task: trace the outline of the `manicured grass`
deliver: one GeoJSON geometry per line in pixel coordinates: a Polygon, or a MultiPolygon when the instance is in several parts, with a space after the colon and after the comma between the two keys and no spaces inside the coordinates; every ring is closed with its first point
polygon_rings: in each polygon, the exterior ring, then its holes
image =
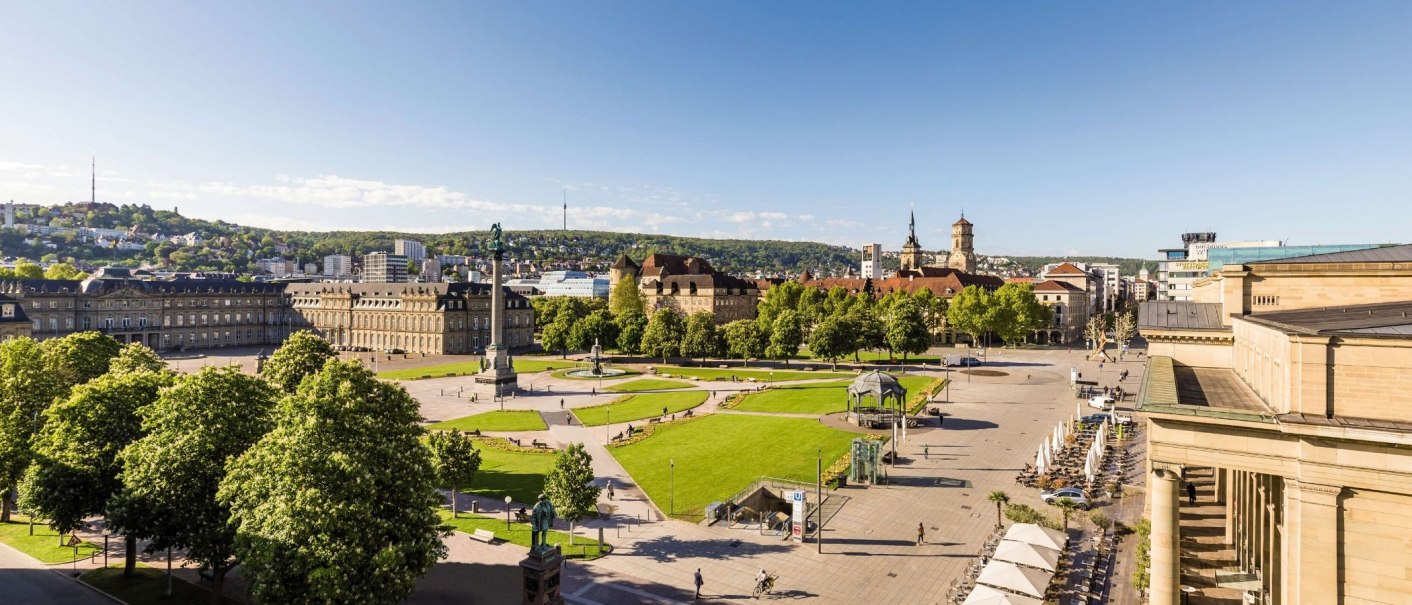
{"type": "Polygon", "coordinates": [[[462,492],[502,500],[507,494],[516,502],[529,504],[536,501],[539,494],[543,492],[545,475],[552,467],[555,457],[550,453],[513,452],[478,446],[482,459],[482,463],[474,478],[471,486],[460,486],[462,492]]]}
{"type": "MultiPolygon", "coordinates": [[[[899,353],[895,354],[890,359],[887,351],[859,351],[858,358],[865,362],[870,362],[903,363],[903,355],[899,353]]],[[[930,356],[926,355],[916,356],[909,354],[904,362],[908,364],[934,364],[939,363],[940,357],[934,355],[930,356]]],[[[839,361],[852,361],[853,357],[849,356],[839,361]]]]}
{"type": "MultiPolygon", "coordinates": [[[[34,523],[34,536],[29,535],[28,518],[20,515],[12,515],[12,521],[0,525],[0,541],[46,564],[70,562],[75,560],[75,547],[61,545],[61,539],[58,533],[42,522],[34,523]]],[[[78,558],[85,558],[100,550],[96,545],[85,542],[78,546],[78,558]]],[[[66,544],[69,538],[67,534],[62,539],[66,544]]]]}
{"type": "MultiPolygon", "coordinates": [[[[851,381],[830,381],[830,382],[789,385],[769,389],[765,391],[748,395],[732,409],[751,411],[789,413],[829,414],[843,412],[846,408],[846,387],[851,381]]],[[[928,384],[934,379],[922,376],[909,375],[898,377],[900,383],[910,395],[928,384]]]]}
{"type": "Polygon", "coordinates": [[[859,435],[829,428],[812,419],[747,415],[713,414],[694,421],[657,427],[653,436],[636,443],[608,449],[659,507],[670,514],[674,492],[675,517],[699,521],[707,504],[727,498],[764,476],[814,483],[816,475],[816,453],[821,447],[823,463],[826,467],[847,453],[851,440],[859,435]],[[674,491],[670,461],[675,463],[674,491]]]}
{"type": "MultiPolygon", "coordinates": [[[[450,510],[439,510],[442,521],[456,530],[470,534],[476,529],[481,529],[494,532],[496,538],[527,549],[531,544],[531,532],[529,524],[525,523],[512,522],[508,531],[505,517],[496,518],[461,512],[458,518],[453,519],[450,510]]],[[[581,534],[575,538],[575,545],[569,546],[569,533],[551,529],[547,536],[548,544],[561,546],[564,557],[595,559],[605,554],[598,549],[595,529],[592,538],[581,534]]],[[[605,542],[603,552],[610,552],[612,547],[605,542]]],[[[511,548],[502,544],[501,548],[511,548]]]]}
{"type": "MultiPolygon", "coordinates": [[[[412,380],[462,375],[471,375],[480,372],[480,362],[475,360],[386,371],[378,374],[379,378],[391,380],[412,380]]],[[[529,359],[515,356],[513,363],[515,370],[520,373],[533,373],[562,368],[579,367],[585,364],[571,360],[541,359],[529,359]]]]}
{"type": "Polygon", "coordinates": [[[604,391],[621,392],[635,392],[657,390],[664,390],[690,388],[696,386],[688,383],[672,380],[649,378],[644,378],[614,385],[605,388],[604,391]]]}
{"type": "Polygon", "coordinates": [[[851,373],[822,371],[774,370],[731,368],[726,369],[671,366],[655,366],[658,374],[669,374],[674,377],[682,377],[711,380],[720,379],[728,380],[733,376],[741,379],[754,378],[761,382],[769,380],[780,381],[819,379],[832,379],[850,377],[856,375],[851,373]]]}
{"type": "MultiPolygon", "coordinates": [[[[167,583],[166,571],[138,563],[134,577],[124,578],[122,564],[91,570],[84,573],[78,579],[132,605],[160,604],[167,605],[205,605],[211,603],[211,591],[176,577],[172,580],[173,592],[171,597],[165,596],[167,583]]],[[[223,603],[236,603],[226,597],[223,603]]]]}
{"type": "Polygon", "coordinates": [[[663,407],[667,409],[667,414],[679,413],[705,402],[708,397],[707,391],[692,391],[657,393],[646,393],[626,396],[611,404],[576,409],[572,412],[584,426],[600,426],[612,422],[629,422],[663,415],[663,407]]]}
{"type": "Polygon", "coordinates": [[[539,413],[534,411],[492,411],[430,424],[427,428],[437,430],[446,430],[459,429],[465,432],[469,432],[477,429],[483,432],[511,432],[545,430],[547,426],[539,413]]]}

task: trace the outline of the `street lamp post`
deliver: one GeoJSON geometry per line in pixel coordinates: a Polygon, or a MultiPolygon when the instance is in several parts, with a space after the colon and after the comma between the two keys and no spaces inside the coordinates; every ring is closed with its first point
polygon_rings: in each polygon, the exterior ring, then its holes
{"type": "Polygon", "coordinates": [[[605,444],[611,443],[611,408],[605,408],[606,419],[605,428],[605,444]]]}
{"type": "Polygon", "coordinates": [[[511,527],[511,507],[512,499],[509,495],[504,498],[507,508],[507,531],[510,531],[511,527]]]}
{"type": "Polygon", "coordinates": [[[109,563],[109,540],[111,533],[111,529],[105,525],[105,526],[101,533],[104,538],[104,556],[105,560],[104,567],[108,567],[109,563]]]}
{"type": "Polygon", "coordinates": [[[674,515],[674,459],[669,459],[670,475],[670,487],[669,510],[669,515],[674,515]]]}
{"type": "Polygon", "coordinates": [[[817,553],[822,554],[822,463],[821,448],[817,448],[817,463],[816,506],[818,510],[816,526],[816,537],[817,553]]]}

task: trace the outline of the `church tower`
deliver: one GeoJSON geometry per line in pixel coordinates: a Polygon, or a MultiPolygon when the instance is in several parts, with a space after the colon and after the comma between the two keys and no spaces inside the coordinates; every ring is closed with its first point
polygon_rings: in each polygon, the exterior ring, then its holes
{"type": "Polygon", "coordinates": [[[915,234],[915,219],[914,212],[909,214],[909,236],[901,251],[900,258],[900,270],[918,270],[923,266],[922,253],[922,249],[915,234]]]}
{"type": "Polygon", "coordinates": [[[952,244],[951,253],[948,262],[948,267],[968,273],[974,273],[976,268],[976,257],[974,252],[972,223],[965,219],[963,211],[961,218],[952,227],[952,244]]]}

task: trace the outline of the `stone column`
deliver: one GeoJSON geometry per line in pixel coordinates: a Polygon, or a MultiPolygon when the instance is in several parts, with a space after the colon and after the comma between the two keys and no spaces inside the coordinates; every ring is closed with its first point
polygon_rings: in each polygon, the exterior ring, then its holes
{"type": "Polygon", "coordinates": [[[503,345],[504,308],[502,267],[504,250],[495,250],[493,254],[491,301],[491,345],[503,345]]]}
{"type": "Polygon", "coordinates": [[[1284,602],[1291,605],[1308,605],[1340,602],[1340,587],[1338,581],[1338,565],[1341,555],[1338,532],[1341,487],[1290,481],[1288,500],[1298,500],[1297,520],[1291,515],[1291,541],[1297,541],[1297,545],[1289,550],[1288,567],[1284,576],[1287,580],[1284,602]]]}
{"type": "Polygon", "coordinates": [[[1272,603],[1281,603],[1283,594],[1282,585],[1282,579],[1284,574],[1282,544],[1284,538],[1282,524],[1282,495],[1283,489],[1281,477],[1270,476],[1270,487],[1271,501],[1269,509],[1271,538],[1269,550],[1269,562],[1266,568],[1268,572],[1268,585],[1272,603]]]}
{"type": "Polygon", "coordinates": [[[1222,468],[1213,468],[1213,490],[1212,494],[1213,502],[1218,503],[1225,503],[1226,475],[1226,470],[1222,468]]]}
{"type": "Polygon", "coordinates": [[[1236,505],[1232,483],[1232,475],[1236,472],[1229,469],[1217,469],[1217,476],[1219,484],[1218,492],[1220,501],[1223,505],[1224,519],[1224,544],[1229,545],[1235,545],[1235,509],[1236,505]]]}
{"type": "Polygon", "coordinates": [[[1151,504],[1152,508],[1150,540],[1150,605],[1177,605],[1180,601],[1180,526],[1178,475],[1175,471],[1167,469],[1153,469],[1150,482],[1153,488],[1151,504]]]}
{"type": "Polygon", "coordinates": [[[1248,473],[1244,471],[1236,471],[1234,486],[1236,493],[1234,505],[1235,509],[1235,530],[1236,534],[1235,549],[1238,566],[1243,570],[1249,570],[1247,552],[1246,548],[1249,536],[1248,515],[1249,492],[1248,487],[1248,473]]]}

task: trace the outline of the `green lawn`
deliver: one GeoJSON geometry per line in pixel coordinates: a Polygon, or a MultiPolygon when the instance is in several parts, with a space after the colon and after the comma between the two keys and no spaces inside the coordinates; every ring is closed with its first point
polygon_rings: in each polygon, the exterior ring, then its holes
{"type": "Polygon", "coordinates": [[[734,376],[741,379],[752,378],[762,382],[768,380],[781,381],[840,378],[853,377],[852,373],[821,371],[778,370],[745,369],[732,367],[726,369],[672,366],[655,366],[658,374],[669,374],[675,377],[684,377],[709,380],[720,379],[728,379],[734,376]]]}
{"type": "Polygon", "coordinates": [[[705,505],[730,497],[762,476],[799,480],[810,483],[815,482],[817,449],[821,448],[825,468],[847,453],[852,439],[859,435],[829,428],[812,419],[747,415],[712,414],[695,421],[658,427],[652,436],[638,443],[608,449],[662,510],[670,512],[672,497],[672,471],[668,461],[675,461],[675,516],[692,521],[701,519],[705,505]]]}
{"type": "MultiPolygon", "coordinates": [[[[458,518],[453,519],[449,510],[442,509],[439,513],[443,521],[457,530],[468,534],[479,528],[494,532],[496,538],[527,549],[531,543],[530,524],[512,522],[508,531],[505,517],[494,518],[462,512],[458,518]]],[[[581,534],[575,538],[575,546],[569,546],[569,533],[552,530],[548,534],[548,543],[562,546],[562,553],[567,557],[595,559],[603,555],[598,549],[596,529],[591,536],[581,534]]],[[[611,546],[607,544],[605,535],[605,551],[611,551],[611,546]]],[[[503,544],[501,548],[513,548],[503,544]]]]}
{"type": "Polygon", "coordinates": [[[548,428],[539,412],[534,411],[492,411],[430,424],[427,428],[437,430],[447,430],[458,429],[467,432],[477,429],[483,432],[511,432],[544,430],[548,428]]]}
{"type": "Polygon", "coordinates": [[[692,384],[678,381],[652,378],[644,378],[614,385],[605,388],[604,391],[621,392],[633,392],[690,388],[695,387],[692,384]]]}
{"type": "Polygon", "coordinates": [[[584,426],[600,426],[612,422],[629,422],[663,415],[663,408],[667,408],[667,414],[679,413],[705,402],[709,394],[705,391],[695,390],[689,391],[658,393],[646,393],[626,396],[616,403],[572,410],[574,414],[584,426]]]}
{"type": "Polygon", "coordinates": [[[555,456],[549,453],[510,452],[486,447],[478,447],[482,458],[482,463],[470,487],[461,486],[461,491],[500,500],[509,494],[516,503],[534,503],[544,487],[544,477],[553,465],[555,456]]]}
{"type": "MultiPolygon", "coordinates": [[[[130,578],[123,577],[122,564],[116,564],[109,567],[91,570],[82,574],[80,580],[132,605],[162,604],[167,605],[205,605],[210,603],[212,596],[210,590],[190,583],[177,577],[173,579],[173,593],[171,597],[165,596],[167,581],[166,571],[139,563],[134,576],[130,578]]],[[[222,602],[236,603],[228,598],[222,602]]]]}
{"type": "MultiPolygon", "coordinates": [[[[828,414],[842,412],[846,410],[846,387],[850,381],[829,381],[831,382],[790,385],[773,388],[754,394],[746,395],[744,400],[733,408],[739,410],[784,413],[828,414]]],[[[922,376],[909,375],[899,377],[900,384],[908,390],[909,396],[930,383],[934,379],[922,376]]]]}
{"type": "MultiPolygon", "coordinates": [[[[411,380],[458,375],[470,375],[480,372],[480,362],[475,360],[386,371],[378,374],[379,378],[394,380],[411,380]]],[[[520,373],[533,373],[562,368],[583,366],[585,364],[569,360],[545,359],[529,359],[516,356],[513,360],[515,370],[520,373]]]]}
{"type": "MultiPolygon", "coordinates": [[[[61,545],[59,534],[42,522],[35,522],[33,536],[29,535],[28,518],[20,515],[12,515],[12,521],[0,525],[0,541],[46,564],[70,562],[75,560],[75,547],[61,545]]],[[[85,558],[100,550],[97,546],[85,542],[78,546],[78,558],[85,558]]],[[[62,539],[66,543],[69,537],[65,535],[62,539]]]]}

